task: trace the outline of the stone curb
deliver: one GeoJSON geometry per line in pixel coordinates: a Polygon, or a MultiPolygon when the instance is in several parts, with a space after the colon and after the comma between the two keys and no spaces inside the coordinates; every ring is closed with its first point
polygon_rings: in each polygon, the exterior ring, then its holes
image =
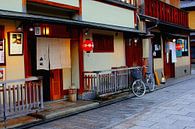
{"type": "MultiPolygon", "coordinates": [[[[55,120],[56,120],[71,116],[84,112],[95,109],[109,105],[122,101],[129,99],[133,97],[136,97],[132,94],[128,94],[121,96],[117,98],[101,102],[95,102],[91,104],[85,105],[80,107],[67,110],[62,112],[56,113],[55,113],[52,115],[51,115],[45,119],[38,121],[22,125],[16,127],[13,129],[22,129],[29,128],[34,126],[39,125],[46,123],[51,122],[55,120]]],[[[168,84],[161,85],[163,84],[161,84],[156,90],[164,89],[164,88],[175,85],[176,84],[189,80],[194,79],[195,77],[195,76],[191,75],[188,75],[190,76],[181,80],[182,81],[172,80],[175,82],[168,84]]]]}

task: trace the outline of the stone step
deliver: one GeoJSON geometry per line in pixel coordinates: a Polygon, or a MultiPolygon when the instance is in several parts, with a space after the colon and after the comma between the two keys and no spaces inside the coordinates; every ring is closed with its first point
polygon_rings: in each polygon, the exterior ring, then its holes
{"type": "Polygon", "coordinates": [[[81,95],[78,95],[78,99],[83,100],[93,100],[97,98],[97,96],[95,92],[93,92],[87,91],[89,92],[85,92],[81,95]]]}

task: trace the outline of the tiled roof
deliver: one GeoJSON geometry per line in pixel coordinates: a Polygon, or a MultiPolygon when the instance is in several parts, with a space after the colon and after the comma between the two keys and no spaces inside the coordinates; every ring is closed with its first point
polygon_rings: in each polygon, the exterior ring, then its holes
{"type": "Polygon", "coordinates": [[[181,0],[180,7],[182,8],[186,8],[195,7],[195,0],[183,0],[182,2],[181,0]]]}

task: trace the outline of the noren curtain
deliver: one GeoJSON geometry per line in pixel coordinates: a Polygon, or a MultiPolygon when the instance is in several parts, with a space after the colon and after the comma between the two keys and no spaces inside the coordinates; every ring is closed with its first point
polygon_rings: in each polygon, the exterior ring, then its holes
{"type": "MultiPolygon", "coordinates": [[[[47,65],[41,67],[41,69],[50,70],[67,68],[71,68],[71,64],[70,49],[70,41],[69,39],[55,38],[44,38],[40,37],[42,38],[37,38],[37,62],[42,56],[41,52],[42,53],[48,57],[48,61],[43,64],[47,64],[47,65]],[[45,66],[49,65],[49,69],[45,66]]],[[[40,65],[41,64],[37,63],[37,69],[40,69],[40,65]]]]}

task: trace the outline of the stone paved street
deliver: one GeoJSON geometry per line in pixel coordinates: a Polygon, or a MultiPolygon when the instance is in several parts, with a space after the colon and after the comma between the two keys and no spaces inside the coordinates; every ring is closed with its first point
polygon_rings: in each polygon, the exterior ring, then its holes
{"type": "Polygon", "coordinates": [[[133,98],[107,106],[69,117],[45,124],[34,127],[31,129],[101,129],[99,128],[108,129],[195,129],[195,79],[191,79],[178,84],[173,85],[169,87],[156,91],[146,95],[142,98],[133,98]]]}

